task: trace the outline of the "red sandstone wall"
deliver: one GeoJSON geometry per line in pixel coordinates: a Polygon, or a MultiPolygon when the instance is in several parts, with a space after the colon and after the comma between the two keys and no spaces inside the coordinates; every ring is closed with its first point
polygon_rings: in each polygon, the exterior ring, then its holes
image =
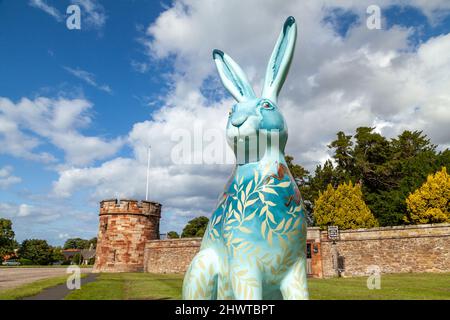
{"type": "Polygon", "coordinates": [[[145,271],[152,273],[184,273],[197,252],[199,251],[202,238],[184,238],[180,239],[175,239],[148,241],[145,250],[145,271]]]}
{"type": "Polygon", "coordinates": [[[119,203],[115,200],[110,200],[101,202],[100,213],[100,218],[98,238],[96,253],[96,261],[94,267],[94,272],[132,272],[143,271],[144,267],[144,254],[146,241],[159,238],[160,205],[149,202],[141,202],[130,200],[123,200],[119,203]]]}
{"type": "MultiPolygon", "coordinates": [[[[425,272],[450,272],[450,224],[438,224],[432,225],[403,226],[340,231],[340,239],[336,244],[339,255],[344,257],[345,270],[341,276],[363,276],[369,274],[367,268],[372,265],[378,266],[382,273],[425,272]]],[[[323,231],[321,235],[322,258],[323,272],[324,277],[331,277],[336,275],[334,270],[331,252],[332,244],[327,238],[327,232],[323,231]]]]}

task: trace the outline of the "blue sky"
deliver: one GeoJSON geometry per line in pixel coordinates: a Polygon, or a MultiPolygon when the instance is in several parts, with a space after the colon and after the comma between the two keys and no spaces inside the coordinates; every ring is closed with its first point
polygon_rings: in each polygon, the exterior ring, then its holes
{"type": "Polygon", "coordinates": [[[96,235],[98,202],[104,198],[144,198],[146,144],[152,144],[151,198],[163,204],[162,232],[181,229],[189,218],[212,213],[216,199],[230,172],[230,165],[202,165],[180,166],[170,162],[171,134],[176,129],[192,130],[195,120],[207,127],[221,128],[232,100],[222,89],[210,57],[211,50],[217,47],[229,53],[243,66],[255,88],[259,88],[266,61],[286,15],[295,15],[299,24],[299,41],[291,72],[282,93],[287,119],[300,119],[290,124],[288,151],[301,163],[311,169],[331,156],[326,146],[338,130],[350,132],[360,125],[371,125],[390,137],[404,129],[422,129],[443,149],[450,143],[448,75],[450,70],[448,55],[450,26],[450,5],[446,1],[424,4],[420,1],[412,1],[410,6],[401,6],[399,1],[362,1],[357,6],[349,1],[283,2],[269,1],[257,6],[253,0],[240,5],[237,1],[151,1],[41,0],[21,1],[3,0],[0,6],[0,217],[12,218],[18,241],[28,238],[43,238],[54,244],[62,244],[67,237],[92,237],[96,235]],[[69,30],[65,24],[67,6],[73,3],[81,6],[81,30],[69,30]],[[368,30],[366,8],[372,4],[380,5],[382,15],[382,30],[368,30]]]}

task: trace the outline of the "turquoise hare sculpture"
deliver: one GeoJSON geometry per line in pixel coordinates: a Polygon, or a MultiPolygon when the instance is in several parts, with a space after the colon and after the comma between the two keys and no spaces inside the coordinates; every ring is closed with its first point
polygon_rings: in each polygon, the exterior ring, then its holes
{"type": "Polygon", "coordinates": [[[182,299],[308,299],[306,272],[306,224],[304,208],[300,193],[284,159],[284,150],[287,139],[287,128],[286,123],[277,105],[277,98],[288,72],[293,55],[296,39],[296,25],[294,17],[289,17],[285,22],[267,67],[262,98],[257,98],[244,73],[237,63],[222,51],[214,50],[213,55],[222,83],[237,101],[230,111],[226,132],[228,142],[236,153],[237,162],[233,174],[228,183],[211,218],[203,239],[200,251],[194,258],[185,274],[182,299]]]}

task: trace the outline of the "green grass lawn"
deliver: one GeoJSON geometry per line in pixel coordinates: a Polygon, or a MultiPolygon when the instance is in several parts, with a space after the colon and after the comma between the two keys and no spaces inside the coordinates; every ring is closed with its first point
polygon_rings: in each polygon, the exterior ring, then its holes
{"type": "Polygon", "coordinates": [[[368,277],[343,278],[321,279],[309,279],[308,283],[311,299],[322,300],[333,300],[337,299],[344,300],[421,300],[425,299],[430,300],[441,299],[450,300],[450,273],[433,274],[431,273],[407,273],[403,274],[391,274],[381,275],[381,289],[368,290],[366,282],[368,277]]]}
{"type": "Polygon", "coordinates": [[[183,275],[164,275],[144,273],[103,273],[98,276],[96,281],[84,285],[80,290],[76,290],[69,294],[65,299],[74,300],[123,300],[134,299],[138,300],[143,299],[180,299],[183,275]]]}
{"type": "MultiPolygon", "coordinates": [[[[57,285],[64,284],[67,280],[67,274],[62,276],[54,277],[40,280],[11,289],[0,290],[0,300],[14,300],[35,295],[39,293],[43,290],[57,285]]],[[[88,276],[85,274],[80,275],[82,278],[88,276]]]]}
{"type": "MultiPolygon", "coordinates": [[[[310,299],[344,299],[348,300],[369,299],[450,299],[450,273],[443,274],[403,274],[381,275],[381,289],[369,290],[366,285],[367,277],[349,278],[317,279],[309,279],[310,299]]],[[[123,273],[119,274],[103,273],[96,280],[69,294],[65,299],[106,299],[110,300],[119,299],[180,299],[183,275],[163,275],[143,273],[123,273]]]]}

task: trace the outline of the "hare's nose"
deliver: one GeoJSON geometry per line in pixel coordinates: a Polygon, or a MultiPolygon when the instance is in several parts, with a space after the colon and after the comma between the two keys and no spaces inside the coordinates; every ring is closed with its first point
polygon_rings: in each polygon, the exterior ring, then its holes
{"type": "Polygon", "coordinates": [[[231,122],[233,126],[238,127],[239,127],[247,120],[248,116],[246,115],[239,115],[241,116],[232,117],[231,122]]]}

